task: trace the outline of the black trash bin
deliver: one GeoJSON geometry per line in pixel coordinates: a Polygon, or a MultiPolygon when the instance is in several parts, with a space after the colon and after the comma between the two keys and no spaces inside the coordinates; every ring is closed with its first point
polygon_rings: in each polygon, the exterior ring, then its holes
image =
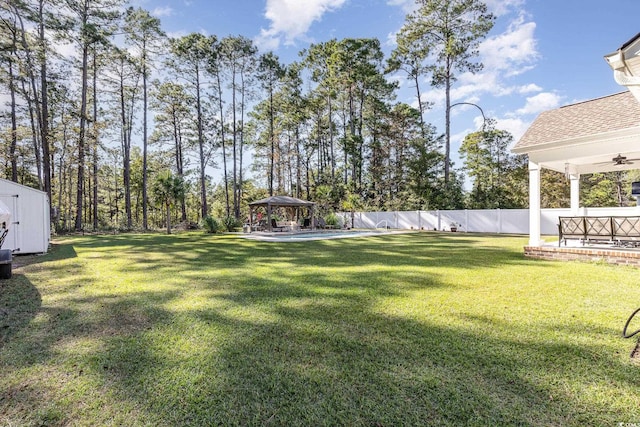
{"type": "Polygon", "coordinates": [[[0,249],[0,279],[7,279],[11,278],[12,274],[12,251],[9,249],[0,249]]]}

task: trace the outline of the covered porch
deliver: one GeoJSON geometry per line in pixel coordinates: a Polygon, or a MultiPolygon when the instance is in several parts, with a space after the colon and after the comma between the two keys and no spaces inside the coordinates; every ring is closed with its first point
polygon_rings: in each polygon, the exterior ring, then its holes
{"type": "MultiPolygon", "coordinates": [[[[544,247],[540,231],[540,214],[541,170],[545,168],[563,173],[570,183],[570,213],[575,216],[585,215],[579,197],[579,180],[581,174],[627,170],[640,168],[640,34],[637,34],[615,51],[605,56],[605,60],[613,71],[614,80],[629,91],[577,103],[541,113],[511,151],[520,154],[527,154],[529,159],[529,248],[544,247]]],[[[633,215],[640,215],[640,207],[631,208],[633,215]]]]}
{"type": "Polygon", "coordinates": [[[540,230],[540,220],[541,170],[544,168],[563,173],[570,183],[570,206],[572,215],[584,215],[584,209],[579,200],[579,180],[581,174],[637,169],[640,167],[640,103],[629,91],[567,106],[541,113],[513,149],[515,153],[529,155],[529,205],[530,211],[529,246],[543,246],[540,230]]]}

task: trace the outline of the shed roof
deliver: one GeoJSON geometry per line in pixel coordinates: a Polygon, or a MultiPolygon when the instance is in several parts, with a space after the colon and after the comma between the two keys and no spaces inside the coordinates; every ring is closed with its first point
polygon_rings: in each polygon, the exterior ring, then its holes
{"type": "Polygon", "coordinates": [[[312,206],[316,203],[288,196],[273,196],[263,199],[262,199],[249,203],[250,206],[312,206]]]}
{"type": "Polygon", "coordinates": [[[5,188],[18,188],[28,192],[39,193],[45,195],[47,193],[43,191],[36,188],[35,188],[6,179],[2,178],[0,178],[0,191],[2,191],[4,187],[5,188]]]}
{"type": "Polygon", "coordinates": [[[640,104],[629,91],[620,93],[569,105],[541,113],[513,148],[514,152],[525,153],[531,148],[540,145],[583,137],[587,137],[634,127],[640,127],[640,104]]]}

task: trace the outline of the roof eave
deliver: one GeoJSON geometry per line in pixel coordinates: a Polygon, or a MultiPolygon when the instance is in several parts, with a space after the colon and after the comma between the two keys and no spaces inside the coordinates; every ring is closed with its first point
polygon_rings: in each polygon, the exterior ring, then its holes
{"type": "Polygon", "coordinates": [[[637,126],[601,133],[578,137],[546,142],[522,147],[514,146],[511,151],[517,154],[527,154],[542,151],[552,150],[560,147],[565,148],[584,145],[605,140],[610,140],[632,136],[636,136],[640,134],[640,126],[637,126]]]}

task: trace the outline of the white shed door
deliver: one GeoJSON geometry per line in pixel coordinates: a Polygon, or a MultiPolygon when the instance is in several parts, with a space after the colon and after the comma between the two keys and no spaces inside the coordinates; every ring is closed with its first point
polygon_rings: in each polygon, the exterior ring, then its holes
{"type": "Polygon", "coordinates": [[[9,231],[2,245],[1,249],[10,249],[16,252],[20,252],[21,242],[20,235],[21,237],[20,228],[20,213],[18,207],[18,195],[0,194],[0,201],[4,202],[11,212],[11,222],[9,226],[9,231]]]}

